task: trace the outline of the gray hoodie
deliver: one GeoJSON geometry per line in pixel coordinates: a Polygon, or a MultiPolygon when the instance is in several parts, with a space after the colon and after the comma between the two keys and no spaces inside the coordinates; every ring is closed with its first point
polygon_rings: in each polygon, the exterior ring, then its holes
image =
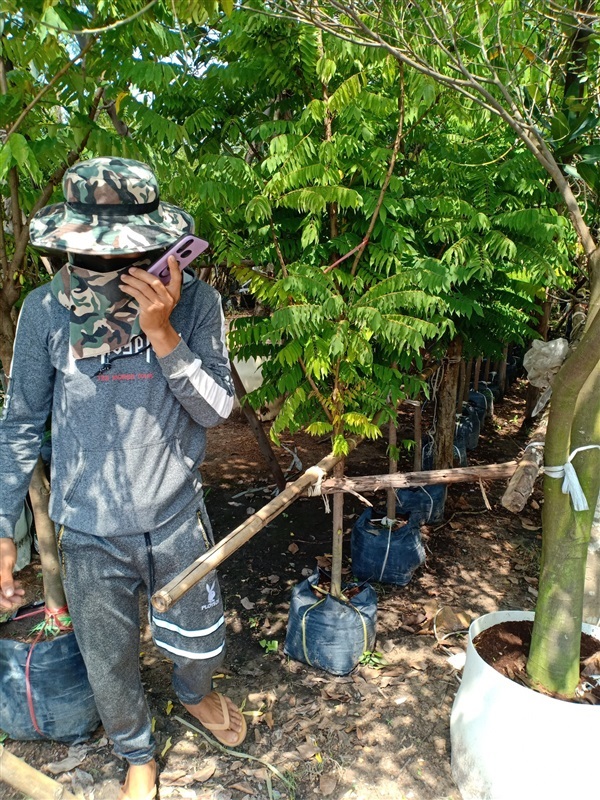
{"type": "Polygon", "coordinates": [[[171,315],[171,323],[182,339],[171,354],[158,359],[142,334],[125,347],[106,356],[73,360],[69,343],[69,310],[58,302],[47,285],[35,289],[26,298],[19,318],[8,392],[0,425],[0,537],[12,537],[39,452],[47,417],[52,411],[52,445],[50,518],[80,532],[106,537],[145,532],[158,528],[196,501],[202,486],[198,469],[205,455],[205,429],[219,424],[231,411],[234,393],[224,338],[224,321],[219,295],[214,289],[186,273],[181,299],[171,315]]]}

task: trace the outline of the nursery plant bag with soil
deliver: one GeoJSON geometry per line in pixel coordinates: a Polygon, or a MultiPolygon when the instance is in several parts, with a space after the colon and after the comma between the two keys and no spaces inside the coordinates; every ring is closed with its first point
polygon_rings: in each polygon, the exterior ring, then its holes
{"type": "Polygon", "coordinates": [[[48,739],[69,743],[84,740],[98,727],[100,721],[83,661],[73,633],[69,632],[50,639],[33,644],[0,638],[0,729],[16,740],[29,740],[48,739]],[[29,676],[26,675],[26,663],[30,652],[29,676]]]}
{"type": "Polygon", "coordinates": [[[355,523],[351,535],[352,569],[354,575],[359,581],[368,580],[403,586],[409,583],[414,571],[425,561],[425,551],[421,540],[420,523],[422,518],[419,512],[410,513],[405,524],[395,529],[371,523],[372,509],[365,510],[355,523]]]}
{"type": "Polygon", "coordinates": [[[462,419],[468,422],[468,427],[466,441],[466,447],[467,451],[474,450],[477,446],[480,433],[480,421],[475,407],[469,403],[463,403],[462,419]]]}
{"type": "Polygon", "coordinates": [[[458,459],[458,464],[461,468],[467,466],[467,440],[471,430],[470,421],[458,414],[455,425],[454,441],[453,442],[455,459],[458,459]]]}
{"type": "Polygon", "coordinates": [[[475,408],[480,422],[480,426],[483,427],[487,412],[488,406],[488,401],[486,397],[482,392],[471,390],[469,393],[469,401],[475,408]]]}
{"type": "Polygon", "coordinates": [[[479,392],[485,396],[487,403],[487,407],[486,412],[491,418],[494,413],[494,395],[488,383],[480,382],[479,387],[479,392]]]}
{"type": "Polygon", "coordinates": [[[402,514],[409,513],[420,516],[420,521],[424,523],[437,523],[443,519],[447,490],[447,486],[442,483],[411,488],[401,488],[396,490],[396,512],[402,514]]]}
{"type": "Polygon", "coordinates": [[[291,599],[284,653],[293,659],[324,670],[334,675],[346,675],[354,669],[364,652],[373,650],[376,636],[377,595],[372,587],[367,584],[360,586],[344,584],[342,591],[346,593],[353,588],[359,590],[346,602],[335,598],[328,594],[319,595],[312,587],[317,585],[322,574],[318,571],[293,588],[291,599]]]}

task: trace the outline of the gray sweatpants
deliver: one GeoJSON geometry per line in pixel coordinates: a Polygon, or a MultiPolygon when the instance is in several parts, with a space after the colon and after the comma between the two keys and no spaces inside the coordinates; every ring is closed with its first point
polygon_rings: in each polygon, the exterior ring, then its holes
{"type": "MultiPolygon", "coordinates": [[[[140,641],[139,592],[145,589],[149,597],[205,551],[213,541],[204,505],[200,500],[191,515],[189,510],[155,531],[126,536],[98,537],[61,527],[57,534],[65,591],[77,641],[85,663],[100,717],[117,753],[133,764],[144,764],[152,758],[155,746],[151,731],[151,719],[140,677],[139,661],[140,641]]],[[[211,691],[211,677],[223,661],[225,642],[225,626],[222,600],[216,573],[212,572],[191,590],[165,614],[158,614],[149,603],[151,631],[154,643],[174,663],[173,687],[180,700],[187,704],[197,703],[211,691]]]]}

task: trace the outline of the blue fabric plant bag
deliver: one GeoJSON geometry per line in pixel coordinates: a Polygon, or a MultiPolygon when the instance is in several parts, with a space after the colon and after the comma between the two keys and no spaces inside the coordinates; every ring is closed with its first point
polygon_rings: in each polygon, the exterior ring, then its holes
{"type": "Polygon", "coordinates": [[[470,390],[469,395],[469,401],[475,408],[479,418],[481,428],[482,428],[486,417],[488,405],[488,401],[486,397],[482,392],[470,390]]]}
{"type": "MultiPolygon", "coordinates": [[[[334,598],[329,594],[320,595],[311,588],[319,583],[320,575],[318,571],[296,586],[292,592],[284,653],[293,659],[336,675],[346,675],[354,669],[365,651],[372,651],[375,645],[376,631],[377,596],[373,588],[367,584],[346,602],[334,598]]],[[[343,592],[352,587],[345,584],[343,592]]]]}
{"type": "Polygon", "coordinates": [[[425,560],[425,551],[422,543],[420,529],[421,514],[411,512],[405,524],[395,530],[372,523],[372,509],[369,508],[357,519],[353,527],[351,536],[352,570],[355,577],[359,580],[370,580],[402,586],[408,584],[414,572],[425,560]]]}
{"type": "Polygon", "coordinates": [[[443,519],[447,490],[446,484],[434,484],[411,488],[401,488],[396,490],[397,506],[398,513],[411,513],[420,518],[420,522],[427,523],[438,523],[443,519]]]}
{"type": "Polygon", "coordinates": [[[459,415],[455,424],[454,443],[454,452],[455,464],[458,460],[458,466],[463,467],[467,466],[467,442],[471,429],[470,421],[459,415]]]}
{"type": "Polygon", "coordinates": [[[466,447],[467,451],[474,450],[477,446],[480,433],[480,423],[479,416],[476,409],[472,404],[464,403],[462,417],[467,420],[468,420],[469,426],[466,439],[466,447]]]}
{"type": "Polygon", "coordinates": [[[484,382],[479,382],[479,391],[485,396],[487,403],[487,408],[486,412],[489,417],[492,417],[494,413],[494,395],[491,389],[488,384],[484,382]]]}
{"type": "Polygon", "coordinates": [[[29,681],[35,718],[41,734],[36,731],[28,705],[27,695],[26,662],[32,644],[0,638],[0,729],[16,740],[32,740],[47,739],[69,743],[85,740],[98,727],[100,721],[83,661],[73,633],[71,632],[35,644],[31,655],[29,681]]]}

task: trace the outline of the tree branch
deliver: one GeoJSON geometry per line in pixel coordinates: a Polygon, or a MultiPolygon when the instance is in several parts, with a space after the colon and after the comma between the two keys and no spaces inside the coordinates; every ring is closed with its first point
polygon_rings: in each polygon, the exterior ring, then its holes
{"type": "Polygon", "coordinates": [[[17,119],[8,130],[6,135],[6,139],[16,132],[28,114],[37,104],[71,67],[86,55],[96,41],[96,37],[92,35],[85,47],[81,49],[79,53],[62,67],[54,76],[38,93],[23,110],[17,119]]]}

